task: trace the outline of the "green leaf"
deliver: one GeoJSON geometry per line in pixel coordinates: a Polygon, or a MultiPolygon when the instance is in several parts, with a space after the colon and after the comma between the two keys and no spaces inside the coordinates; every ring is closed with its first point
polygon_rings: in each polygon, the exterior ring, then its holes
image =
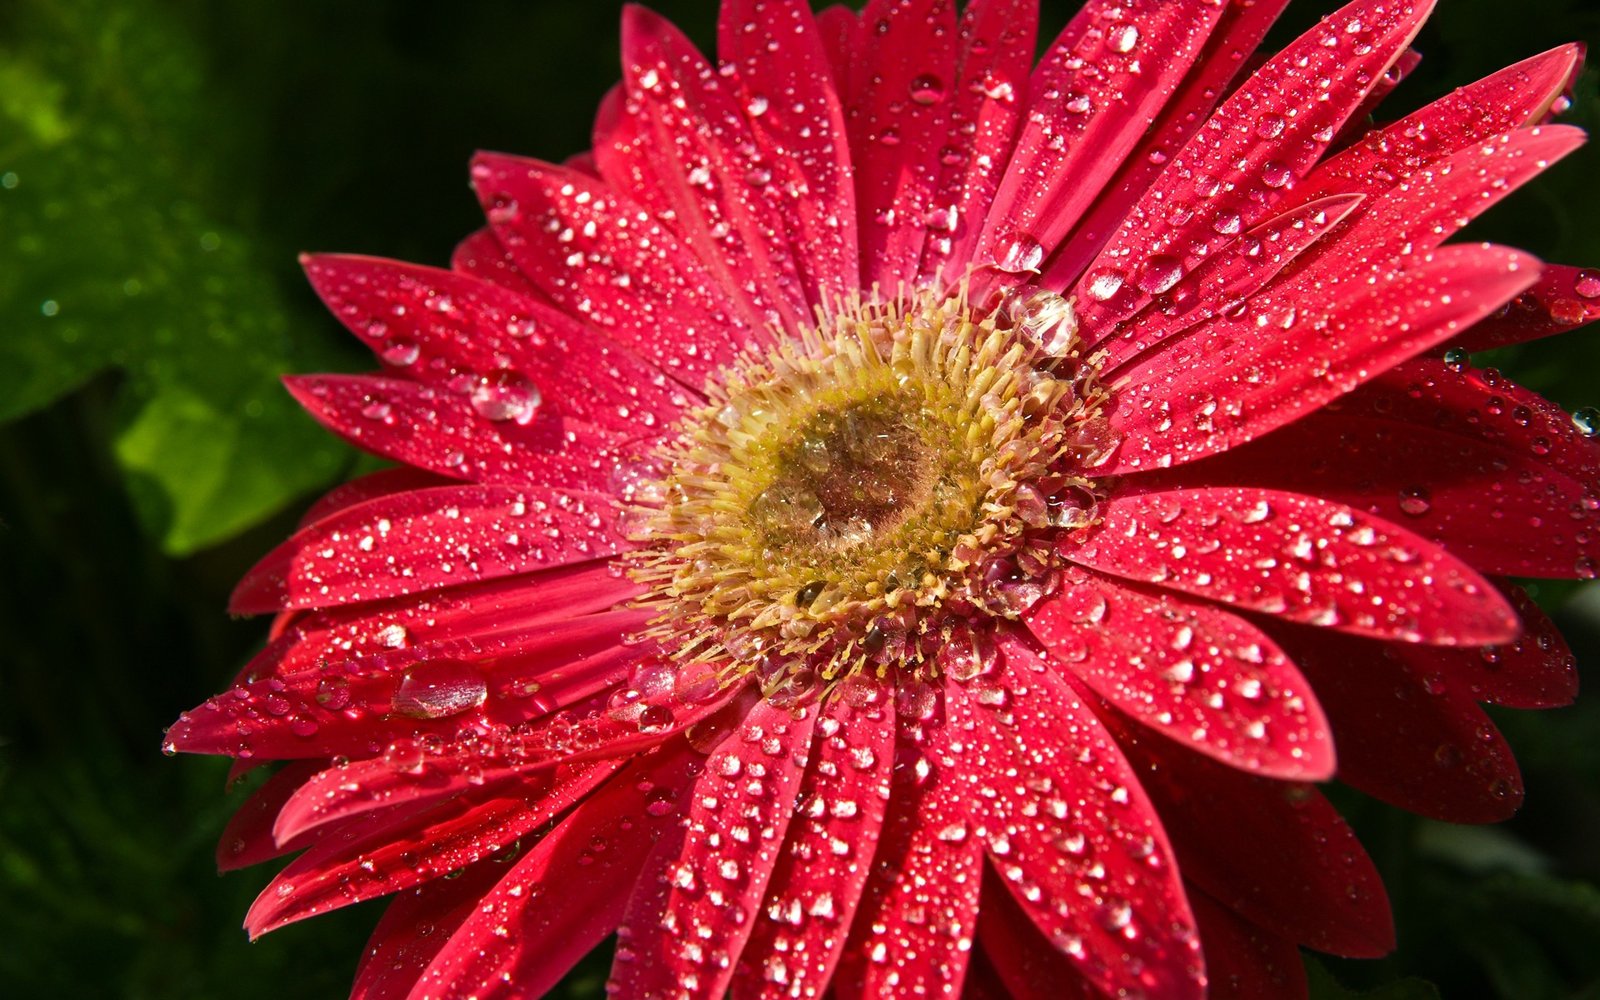
{"type": "Polygon", "coordinates": [[[207,78],[205,54],[170,7],[147,1],[108,7],[84,0],[21,0],[0,13],[0,248],[9,265],[0,271],[0,308],[12,319],[0,343],[0,420],[14,419],[46,405],[111,367],[122,373],[114,448],[146,526],[171,554],[187,553],[229,536],[335,477],[349,453],[290,403],[276,379],[286,371],[344,366],[322,331],[329,325],[297,288],[289,256],[266,261],[234,222],[249,201],[248,171],[227,128],[238,126],[223,89],[207,78]]]}

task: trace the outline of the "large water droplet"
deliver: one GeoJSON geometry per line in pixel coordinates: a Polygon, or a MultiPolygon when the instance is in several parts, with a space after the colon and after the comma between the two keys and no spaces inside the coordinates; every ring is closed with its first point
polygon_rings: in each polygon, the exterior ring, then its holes
{"type": "Polygon", "coordinates": [[[532,420],[542,400],[540,392],[532,382],[518,372],[508,369],[501,369],[479,378],[470,391],[470,401],[473,408],[480,416],[493,421],[513,421],[519,424],[527,424],[532,420]]]}
{"type": "Polygon", "coordinates": [[[912,80],[909,87],[909,91],[912,101],[920,105],[931,105],[941,100],[945,94],[945,83],[938,77],[931,74],[922,74],[912,80]]]}
{"type": "Polygon", "coordinates": [[[487,697],[487,687],[483,675],[469,664],[453,660],[433,660],[418,664],[405,671],[392,701],[393,712],[417,719],[438,719],[458,714],[483,704],[487,697]]]}
{"type": "Polygon", "coordinates": [[[1025,232],[1017,231],[1012,233],[1000,243],[1000,256],[996,266],[1002,271],[1013,274],[1035,272],[1044,259],[1044,248],[1035,237],[1025,232]]]}

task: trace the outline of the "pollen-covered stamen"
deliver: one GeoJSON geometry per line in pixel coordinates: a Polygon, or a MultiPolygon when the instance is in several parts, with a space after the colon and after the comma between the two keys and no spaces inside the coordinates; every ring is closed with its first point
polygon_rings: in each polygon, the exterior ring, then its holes
{"type": "Polygon", "coordinates": [[[633,576],[653,589],[645,603],[659,611],[649,636],[677,656],[756,674],[768,696],[798,696],[869,665],[881,673],[893,665],[932,675],[943,669],[935,654],[969,632],[974,618],[1016,616],[1055,587],[1055,535],[1091,524],[1099,491],[1091,475],[1113,448],[1102,414],[1104,398],[1092,360],[1079,355],[1071,303],[1049,292],[1009,298],[976,316],[963,298],[929,294],[905,304],[855,303],[821,320],[817,329],[729,372],[707,390],[712,403],[686,420],[679,438],[656,460],[666,476],[635,493],[633,576]]]}

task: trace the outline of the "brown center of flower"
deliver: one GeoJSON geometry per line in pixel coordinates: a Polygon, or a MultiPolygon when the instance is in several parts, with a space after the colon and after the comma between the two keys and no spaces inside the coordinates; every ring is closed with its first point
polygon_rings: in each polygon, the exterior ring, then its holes
{"type": "Polygon", "coordinates": [[[824,545],[849,550],[899,526],[916,510],[926,505],[936,480],[934,456],[918,437],[915,401],[901,396],[886,396],[866,400],[837,411],[818,412],[779,456],[777,478],[753,502],[749,512],[770,544],[781,546],[824,545]]]}
{"type": "Polygon", "coordinates": [[[1105,395],[1091,359],[1079,355],[1071,304],[1051,293],[1038,293],[974,314],[962,297],[922,296],[906,304],[859,303],[825,318],[816,330],[783,343],[766,358],[736,366],[708,387],[709,404],[684,422],[679,437],[656,459],[665,476],[628,497],[637,542],[630,573],[651,589],[645,603],[658,611],[648,637],[685,662],[712,662],[731,672],[756,674],[768,696],[814,692],[820,685],[866,669],[940,672],[939,655],[975,617],[1014,617],[1056,585],[1056,534],[1089,525],[1099,493],[1091,474],[1113,448],[1103,417],[1105,395]]]}

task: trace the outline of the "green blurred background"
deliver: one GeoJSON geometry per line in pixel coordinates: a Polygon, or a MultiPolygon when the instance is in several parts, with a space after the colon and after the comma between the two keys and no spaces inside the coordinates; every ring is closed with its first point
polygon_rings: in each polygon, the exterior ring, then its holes
{"type": "MultiPolygon", "coordinates": [[[[491,148],[558,160],[586,146],[592,108],[617,77],[617,4],[394,0],[0,0],[0,692],[0,994],[9,997],[341,997],[378,908],[366,904],[247,944],[238,924],[268,871],[215,875],[211,846],[243,789],[224,792],[225,761],[160,756],[161,728],[223,684],[263,639],[263,622],[230,620],[222,609],[233,580],[289,529],[311,498],[362,462],[297,411],[276,383],[284,371],[357,370],[370,366],[305,286],[294,259],[301,250],[351,250],[444,265],[456,240],[479,224],[465,169],[473,149],[491,148]]],[[[1474,830],[1424,822],[1335,789],[1387,877],[1400,925],[1401,953],[1378,963],[1330,962],[1312,969],[1319,997],[1372,989],[1394,998],[1497,996],[1518,1000],[1600,996],[1600,695],[1565,711],[1499,715],[1527,772],[1528,804],[1512,823],[1474,830]]],[[[1426,60],[1385,111],[1387,118],[1515,60],[1572,39],[1600,41],[1600,5],[1593,0],[1445,0],[1417,43],[1426,60]]],[[[1521,245],[1553,261],[1600,264],[1600,150],[1587,148],[1477,224],[1472,235],[1521,245]]],[[[1569,408],[1600,403],[1600,334],[1574,334],[1492,360],[1569,408]]],[[[1600,588],[1542,588],[1589,670],[1600,669],[1600,588]]],[[[716,14],[712,0],[656,3],[709,48],[716,14]]],[[[1588,72],[1568,121],[1600,127],[1597,74],[1588,72]]],[[[1279,43],[1332,7],[1312,0],[1296,5],[1275,37],[1279,43]]],[[[605,965],[591,960],[568,982],[570,996],[597,996],[605,965]]],[[[1071,5],[1045,0],[1048,32],[1066,21],[1071,5]]]]}

